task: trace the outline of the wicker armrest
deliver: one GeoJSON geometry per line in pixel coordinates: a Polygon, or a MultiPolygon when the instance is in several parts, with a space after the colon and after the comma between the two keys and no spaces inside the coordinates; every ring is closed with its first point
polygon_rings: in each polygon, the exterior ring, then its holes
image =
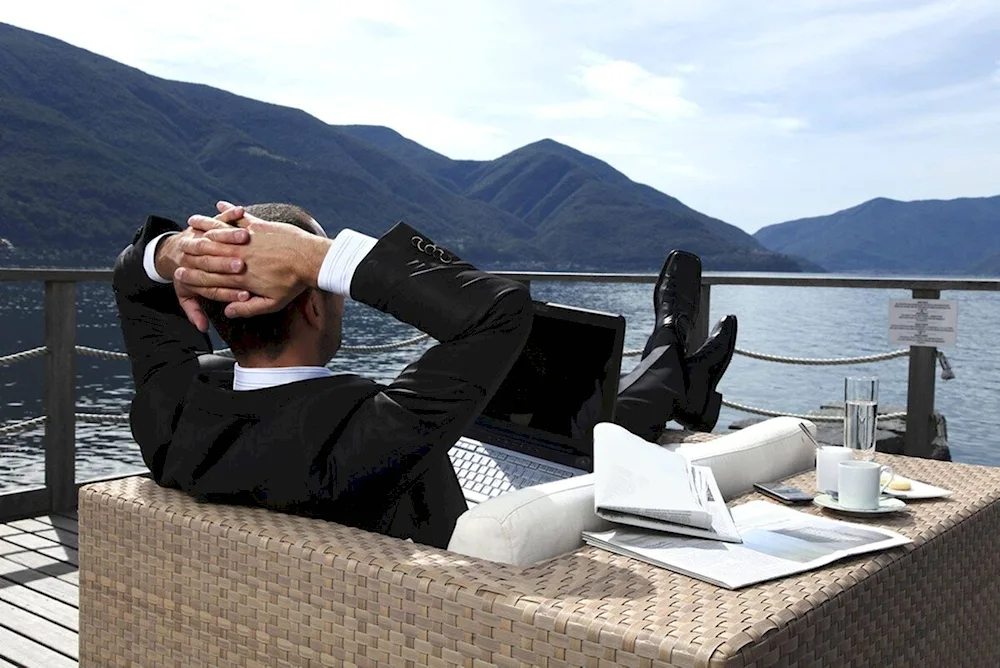
{"type": "Polygon", "coordinates": [[[657,440],[657,443],[664,445],[705,442],[719,438],[724,434],[705,432],[699,432],[682,429],[670,428],[665,430],[657,440]]]}
{"type": "MultiPolygon", "coordinates": [[[[915,505],[910,513],[880,522],[915,539],[911,546],[842,562],[830,568],[734,592],[589,547],[525,568],[500,565],[325,522],[251,508],[204,504],[141,477],[84,486],[80,495],[80,657],[84,666],[408,665],[419,666],[697,666],[1000,665],[996,629],[1000,619],[1000,470],[885,456],[897,471],[957,490],[950,501],[915,505]]],[[[808,490],[813,476],[809,473],[790,482],[808,490]]]]}

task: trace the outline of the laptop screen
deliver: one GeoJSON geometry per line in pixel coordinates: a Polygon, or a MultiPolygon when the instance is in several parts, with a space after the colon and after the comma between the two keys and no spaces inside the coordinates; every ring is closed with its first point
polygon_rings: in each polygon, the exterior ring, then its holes
{"type": "Polygon", "coordinates": [[[567,454],[578,467],[580,457],[592,458],[593,428],[597,422],[613,421],[624,335],[624,318],[609,314],[535,301],[532,329],[524,348],[502,384],[477,421],[478,426],[513,432],[541,442],[542,452],[533,447],[531,453],[553,461],[567,461],[567,454]],[[543,452],[549,445],[552,452],[543,452]]]}

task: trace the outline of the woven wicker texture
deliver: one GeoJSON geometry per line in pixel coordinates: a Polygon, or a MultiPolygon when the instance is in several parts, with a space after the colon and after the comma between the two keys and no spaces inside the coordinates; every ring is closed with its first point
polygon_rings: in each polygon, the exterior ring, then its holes
{"type": "Polygon", "coordinates": [[[716,439],[721,435],[707,432],[697,432],[680,429],[665,429],[661,435],[656,441],[660,444],[671,444],[690,443],[705,442],[716,439]]]}
{"type": "MultiPolygon", "coordinates": [[[[83,487],[80,498],[81,663],[85,666],[126,665],[161,666],[349,665],[366,666],[839,666],[1000,666],[1000,469],[881,455],[897,472],[955,490],[951,499],[910,503],[907,513],[880,517],[878,523],[913,538],[913,545],[837,563],[832,567],[733,592],[590,547],[525,568],[501,565],[319,521],[256,509],[203,504],[145,479],[133,478],[83,487]]],[[[814,473],[790,478],[797,487],[814,490],[814,473]]]]}

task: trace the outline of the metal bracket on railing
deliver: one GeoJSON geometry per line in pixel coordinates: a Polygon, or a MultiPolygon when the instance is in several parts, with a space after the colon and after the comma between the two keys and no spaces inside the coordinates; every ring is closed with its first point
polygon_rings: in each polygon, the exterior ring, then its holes
{"type": "Polygon", "coordinates": [[[955,378],[955,374],[943,351],[938,350],[937,357],[941,370],[941,379],[946,381],[955,378]]]}

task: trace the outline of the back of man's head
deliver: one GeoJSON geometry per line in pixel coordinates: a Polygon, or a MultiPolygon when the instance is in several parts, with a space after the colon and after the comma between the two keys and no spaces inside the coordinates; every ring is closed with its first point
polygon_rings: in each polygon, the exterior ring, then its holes
{"type": "MultiPolygon", "coordinates": [[[[283,309],[277,312],[246,318],[229,318],[224,315],[226,303],[199,298],[205,313],[222,338],[231,347],[237,358],[250,354],[262,353],[273,359],[281,353],[287,345],[293,312],[308,295],[308,288],[283,309]]],[[[263,220],[291,224],[311,233],[326,236],[322,228],[309,213],[300,207],[285,203],[264,203],[244,206],[246,213],[263,220]]]]}

